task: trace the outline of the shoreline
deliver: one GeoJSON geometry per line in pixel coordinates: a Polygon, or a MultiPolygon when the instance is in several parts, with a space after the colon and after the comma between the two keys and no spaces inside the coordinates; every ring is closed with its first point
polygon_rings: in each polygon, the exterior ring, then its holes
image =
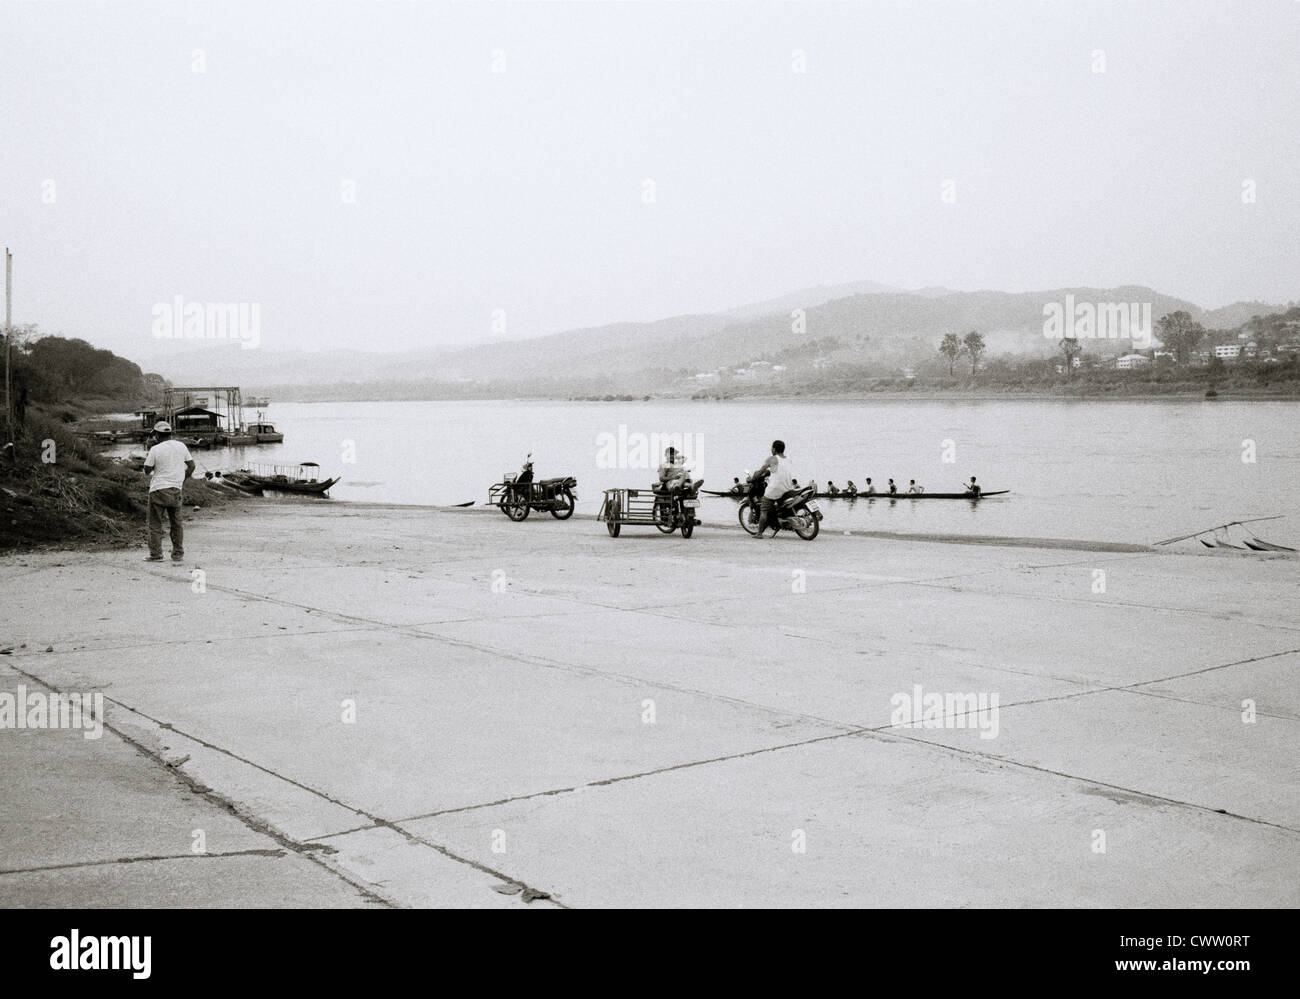
{"type": "Polygon", "coordinates": [[[645,403],[696,403],[715,402],[769,404],[774,402],[833,403],[880,401],[966,401],[979,402],[1002,401],[1069,402],[1300,402],[1300,388],[1286,393],[1244,392],[1220,389],[1217,396],[1206,398],[1204,389],[1159,393],[1147,392],[1131,393],[1109,392],[1070,393],[1039,391],[971,391],[940,389],[887,390],[834,394],[775,393],[770,395],[749,394],[721,396],[702,394],[639,394],[627,399],[612,399],[550,395],[543,396],[511,395],[463,397],[417,396],[374,397],[326,396],[299,399],[283,398],[280,405],[308,405],[342,403],[467,403],[510,402],[571,404],[576,402],[609,405],[645,403]]]}
{"type": "MultiPolygon", "coordinates": [[[[1243,555],[1259,562],[1296,557],[1293,553],[1253,551],[1181,549],[1147,543],[1100,539],[1005,535],[965,534],[950,532],[906,532],[875,530],[824,530],[813,545],[836,537],[918,544],[1128,554],[1184,555],[1200,558],[1235,558],[1243,555]]],[[[263,511],[295,512],[315,516],[354,518],[363,513],[407,513],[415,517],[433,514],[500,518],[503,527],[509,524],[496,509],[480,503],[470,507],[338,499],[319,500],[305,499],[283,500],[273,503],[260,503],[258,498],[237,496],[220,506],[191,509],[187,503],[185,524],[187,532],[197,525],[211,523],[236,523],[254,519],[263,511]]],[[[0,548],[0,567],[6,559],[37,553],[95,553],[135,550],[143,546],[143,523],[132,538],[109,538],[90,536],[30,545],[0,548]]],[[[737,524],[704,522],[700,529],[709,533],[720,532],[741,536],[745,534],[737,524]]],[[[575,513],[567,520],[603,523],[595,513],[575,513]]]]}

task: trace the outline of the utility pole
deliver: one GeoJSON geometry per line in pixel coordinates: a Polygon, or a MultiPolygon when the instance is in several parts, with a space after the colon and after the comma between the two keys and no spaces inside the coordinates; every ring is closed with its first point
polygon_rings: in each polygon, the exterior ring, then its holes
{"type": "Polygon", "coordinates": [[[7,442],[15,441],[14,426],[14,412],[11,377],[12,334],[11,313],[12,285],[12,254],[6,246],[5,253],[5,377],[7,432],[7,442]]]}

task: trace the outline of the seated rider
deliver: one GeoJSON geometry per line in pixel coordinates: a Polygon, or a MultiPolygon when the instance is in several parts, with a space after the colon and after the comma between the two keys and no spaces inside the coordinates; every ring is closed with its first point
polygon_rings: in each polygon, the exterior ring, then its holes
{"type": "MultiPolygon", "coordinates": [[[[766,476],[766,482],[761,503],[758,528],[753,537],[757,539],[762,538],[770,520],[776,520],[775,507],[780,499],[795,488],[791,465],[785,454],[785,445],[783,441],[776,440],[771,443],[771,454],[754,474],[753,479],[762,474],[766,476]]],[[[779,523],[773,524],[774,532],[779,530],[779,523]]]]}
{"type": "Polygon", "coordinates": [[[835,496],[840,494],[840,489],[834,485],[833,481],[828,480],[827,487],[827,491],[830,496],[835,496]]]}
{"type": "Polygon", "coordinates": [[[664,461],[658,468],[658,480],[655,488],[662,492],[673,492],[681,490],[687,483],[687,475],[683,457],[675,447],[670,447],[665,451],[664,461]]]}
{"type": "Polygon", "coordinates": [[[889,495],[897,495],[897,487],[892,478],[888,479],[888,491],[889,495]]]}
{"type": "Polygon", "coordinates": [[[529,453],[520,473],[516,479],[516,483],[523,484],[531,483],[534,477],[533,468],[533,464],[531,460],[531,453],[529,453]]]}
{"type": "Polygon", "coordinates": [[[733,477],[733,485],[729,491],[731,494],[737,496],[744,495],[746,491],[746,486],[742,483],[738,477],[733,477]]]}
{"type": "Polygon", "coordinates": [[[918,494],[923,493],[925,487],[918,486],[914,479],[909,481],[908,494],[918,494]]]}
{"type": "Polygon", "coordinates": [[[969,483],[966,487],[966,493],[973,496],[977,497],[981,495],[981,487],[977,482],[975,476],[972,476],[969,483]]]}
{"type": "Polygon", "coordinates": [[[866,477],[863,492],[866,495],[875,495],[876,491],[871,478],[866,477]]]}
{"type": "Polygon", "coordinates": [[[857,488],[851,480],[849,480],[844,491],[847,496],[856,496],[858,492],[857,488]]]}

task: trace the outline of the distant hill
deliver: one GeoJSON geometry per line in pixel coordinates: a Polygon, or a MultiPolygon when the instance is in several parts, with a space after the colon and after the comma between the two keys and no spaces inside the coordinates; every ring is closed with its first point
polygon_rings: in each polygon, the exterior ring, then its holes
{"type": "Polygon", "coordinates": [[[256,390],[271,385],[311,385],[330,384],[342,380],[367,381],[406,377],[436,378],[442,376],[444,351],[421,351],[386,354],[352,349],[315,352],[297,351],[278,351],[272,348],[242,349],[237,342],[220,340],[186,341],[159,341],[165,349],[141,359],[141,367],[161,373],[175,385],[238,385],[247,390],[256,390]]]}
{"type": "Polygon", "coordinates": [[[1237,302],[1218,309],[1206,311],[1196,318],[1208,329],[1234,329],[1241,326],[1253,318],[1266,316],[1283,312],[1287,307],[1297,304],[1277,305],[1254,301],[1256,302],[1237,302]]]}
{"type": "Polygon", "coordinates": [[[1193,303],[1138,285],[1104,289],[1080,287],[1018,293],[987,290],[964,292],[935,287],[906,292],[865,281],[811,288],[714,314],[690,314],[649,322],[625,322],[574,330],[526,340],[494,342],[471,347],[386,354],[354,350],[314,353],[240,349],[236,343],[159,342],[165,349],[142,363],[178,384],[239,384],[248,391],[291,386],[316,387],[312,394],[341,385],[440,383],[456,386],[478,383],[600,387],[600,391],[654,391],[681,378],[762,359],[781,364],[834,363],[903,365],[932,353],[945,333],[983,332],[990,352],[1041,354],[1057,349],[1043,334],[1044,305],[1074,296],[1076,302],[1151,303],[1152,319],[1182,309],[1210,328],[1229,328],[1284,307],[1244,302],[1208,312],[1193,303]],[[791,319],[794,309],[803,309],[802,327],[791,319]]]}
{"type": "Polygon", "coordinates": [[[901,292],[901,289],[869,281],[861,281],[831,286],[818,285],[775,298],[727,310],[725,314],[736,319],[749,319],[775,313],[788,313],[796,309],[807,309],[837,299],[859,294],[901,292]]]}

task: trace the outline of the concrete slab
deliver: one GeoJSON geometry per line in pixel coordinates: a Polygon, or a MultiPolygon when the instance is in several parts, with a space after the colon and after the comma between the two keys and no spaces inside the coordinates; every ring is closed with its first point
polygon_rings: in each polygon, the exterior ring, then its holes
{"type": "MultiPolygon", "coordinates": [[[[8,666],[61,688],[102,690],[116,705],[111,714],[166,780],[64,807],[66,840],[49,854],[95,861],[108,845],[140,846],[105,813],[143,797],[176,808],[165,787],[192,781],[231,803],[257,841],[331,879],[320,895],[410,905],[523,905],[491,888],[503,876],[569,905],[1294,905],[1300,806],[1295,793],[1300,730],[1291,680],[1300,642],[1284,607],[1294,592],[1294,563],[870,539],[828,532],[811,544],[788,537],[759,544],[734,529],[706,528],[689,541],[648,530],[612,540],[593,520],[513,524],[499,514],[274,503],[194,524],[186,539],[209,584],[194,594],[189,573],[127,567],[125,553],[0,557],[6,599],[0,646],[14,646],[8,666]],[[894,730],[894,697],[924,691],[999,694],[998,738],[956,728],[894,730]],[[1096,563],[1108,569],[1105,594],[1079,593],[1096,563]],[[1256,699],[1258,720],[1242,722],[1240,700],[1256,699]],[[790,850],[802,828],[807,852],[790,850]]],[[[19,868],[16,894],[25,905],[61,893],[59,877],[19,868]]],[[[1,759],[23,790],[5,792],[24,815],[43,800],[37,772],[1,759]]],[[[12,822],[0,829],[0,857],[13,848],[43,858],[12,822]]],[[[68,766],[115,772],[120,761],[77,748],[68,766]]],[[[36,751],[0,732],[0,753],[36,751]]]]}
{"type": "Polygon", "coordinates": [[[1001,709],[998,738],[984,741],[974,729],[910,729],[910,736],[1109,785],[1295,829],[1300,826],[1300,758],[1292,751],[1300,737],[1300,721],[1263,715],[1254,723],[1244,723],[1239,709],[1145,695],[1132,691],[1109,691],[1080,697],[1001,709]]]}
{"type": "Polygon", "coordinates": [[[290,854],[283,856],[216,856],[173,859],[0,875],[0,907],[92,909],[107,908],[227,908],[250,909],[291,908],[384,908],[344,882],[327,874],[309,860],[290,854]]]}
{"type": "Polygon", "coordinates": [[[492,861],[512,876],[524,875],[567,905],[579,907],[771,906],[784,907],[863,906],[1264,907],[1300,904],[1300,888],[1293,879],[1262,876],[1300,860],[1300,843],[1290,832],[1258,826],[1237,842],[1241,821],[1133,796],[1121,797],[1079,782],[891,741],[853,736],[537,800],[509,804],[407,823],[407,827],[468,857],[492,861]],[[495,830],[504,834],[505,852],[490,853],[495,830]]]}

